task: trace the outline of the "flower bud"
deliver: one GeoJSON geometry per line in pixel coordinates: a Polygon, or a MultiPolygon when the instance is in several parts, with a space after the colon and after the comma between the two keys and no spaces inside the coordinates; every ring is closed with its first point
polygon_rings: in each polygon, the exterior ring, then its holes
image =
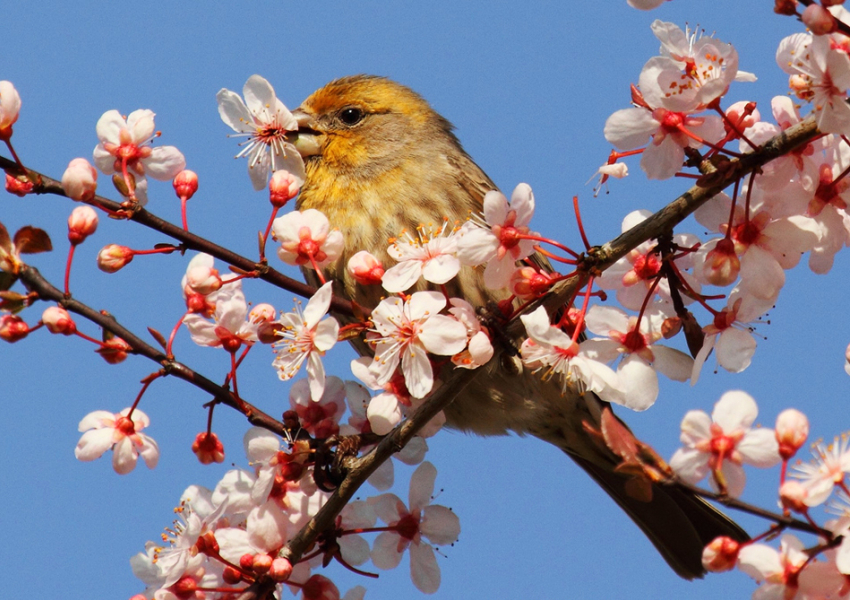
{"type": "Polygon", "coordinates": [[[272,566],[273,560],[270,555],[263,553],[259,553],[253,556],[252,566],[254,573],[261,574],[268,572],[272,566]]]}
{"type": "Polygon", "coordinates": [[[200,264],[187,270],[186,275],[186,284],[190,290],[204,296],[220,289],[223,283],[216,268],[200,264]]]}
{"type": "Polygon", "coordinates": [[[213,463],[222,463],[224,459],[224,452],[223,445],[214,433],[202,432],[197,435],[192,445],[192,450],[196,455],[200,463],[205,465],[213,463]]]}
{"type": "Polygon", "coordinates": [[[281,208],[299,193],[301,184],[304,182],[286,170],[279,170],[274,172],[269,182],[270,200],[271,204],[277,208],[281,208]]]}
{"type": "Polygon", "coordinates": [[[740,261],[735,253],[734,244],[731,239],[723,238],[718,242],[714,248],[707,253],[703,267],[703,275],[706,281],[711,284],[722,287],[730,285],[737,279],[740,269],[740,261]]]}
{"type": "Polygon", "coordinates": [[[740,546],[738,542],[731,538],[726,536],[718,536],[704,548],[702,556],[702,563],[704,568],[710,572],[722,572],[730,570],[734,568],[740,546]]]}
{"type": "Polygon", "coordinates": [[[756,123],[760,121],[760,113],[755,107],[755,103],[747,101],[740,101],[731,105],[725,112],[729,122],[724,120],[724,127],[727,133],[731,132],[732,130],[729,124],[730,123],[736,126],[736,131],[739,133],[752,126],[756,123]]]}
{"type": "Polygon", "coordinates": [[[102,356],[107,363],[112,364],[118,364],[124,361],[132,348],[129,344],[119,337],[114,337],[104,342],[103,346],[95,351],[102,356]]]}
{"type": "Polygon", "coordinates": [[[809,431],[809,425],[806,415],[795,409],[785,409],[777,418],[775,430],[775,434],[779,447],[779,453],[783,460],[789,460],[796,452],[806,441],[809,431]]]}
{"type": "Polygon", "coordinates": [[[246,553],[240,557],[239,564],[242,569],[247,571],[252,570],[253,566],[253,561],[254,555],[250,553],[246,553]]]}
{"type": "Polygon", "coordinates": [[[198,177],[196,173],[190,170],[184,169],[175,176],[172,183],[178,197],[182,200],[189,200],[198,189],[198,177]]]}
{"type": "Polygon", "coordinates": [[[276,311],[274,307],[267,303],[262,303],[254,306],[249,313],[249,320],[253,323],[263,323],[273,321],[276,317],[276,311]]]}
{"type": "Polygon", "coordinates": [[[775,0],[774,13],[787,16],[796,16],[797,12],[797,0],[775,0]]]}
{"type": "Polygon", "coordinates": [[[192,576],[187,575],[182,577],[175,583],[171,586],[171,590],[176,597],[182,599],[196,598],[195,593],[197,589],[197,582],[192,576]]]}
{"type": "Polygon", "coordinates": [[[220,547],[213,531],[207,531],[199,536],[195,545],[198,551],[199,552],[212,557],[219,557],[220,547]]]}
{"type": "Polygon", "coordinates": [[[5,314],[0,316],[0,339],[10,343],[13,343],[26,337],[30,331],[29,326],[17,315],[5,314]]]}
{"type": "Polygon", "coordinates": [[[223,581],[229,585],[234,585],[242,581],[243,577],[241,572],[237,569],[231,566],[226,566],[222,573],[222,577],[223,581]]]}
{"type": "Polygon", "coordinates": [[[347,266],[348,272],[353,276],[356,281],[362,285],[380,284],[384,273],[384,269],[379,259],[366,251],[359,251],[349,259],[347,266]]]}
{"type": "Polygon", "coordinates": [[[18,120],[21,104],[21,100],[17,91],[12,83],[4,80],[0,82],[0,140],[8,141],[12,135],[12,125],[18,120]]]}
{"type": "Polygon", "coordinates": [[[511,276],[509,285],[511,292],[524,301],[530,300],[539,296],[548,291],[552,284],[552,276],[547,273],[537,271],[534,267],[526,266],[515,270],[511,276]]]}
{"type": "Polygon", "coordinates": [[[42,321],[48,330],[52,333],[56,334],[71,335],[76,332],[76,325],[66,310],[58,306],[52,306],[44,310],[42,317],[42,321]]]}
{"type": "Polygon", "coordinates": [[[75,158],[70,162],[63,175],[61,181],[62,186],[67,196],[72,199],[78,201],[86,201],[90,200],[94,197],[97,185],[97,171],[85,158],[75,158]]]}
{"type": "Polygon", "coordinates": [[[803,513],[809,508],[806,504],[806,499],[808,496],[808,490],[799,481],[793,480],[788,480],[783,483],[779,490],[780,500],[783,508],[798,512],[803,513]]]}
{"type": "Polygon", "coordinates": [[[824,35],[832,33],[837,30],[837,24],[836,20],[830,12],[825,8],[817,3],[813,3],[806,7],[801,16],[801,20],[811,31],[815,35],[824,35]]]}
{"type": "Polygon", "coordinates": [[[275,581],[279,583],[287,580],[291,576],[293,568],[289,560],[282,558],[275,558],[272,563],[269,573],[270,577],[275,581]]]}
{"type": "Polygon", "coordinates": [[[132,261],[135,255],[134,251],[128,247],[115,244],[109,244],[100,251],[97,258],[97,264],[99,269],[107,273],[115,273],[132,261]]]}
{"type": "Polygon", "coordinates": [[[682,319],[677,316],[667,318],[662,322],[661,329],[662,337],[665,339],[671,339],[681,331],[683,326],[682,319]]]}
{"type": "Polygon", "coordinates": [[[18,177],[14,177],[6,172],[5,187],[6,191],[19,197],[23,197],[32,192],[33,184],[24,174],[18,177]]]}
{"type": "Polygon", "coordinates": [[[76,245],[82,243],[87,237],[95,232],[98,224],[98,218],[96,213],[90,206],[79,206],[73,210],[68,220],[68,238],[72,245],[76,245]]]}

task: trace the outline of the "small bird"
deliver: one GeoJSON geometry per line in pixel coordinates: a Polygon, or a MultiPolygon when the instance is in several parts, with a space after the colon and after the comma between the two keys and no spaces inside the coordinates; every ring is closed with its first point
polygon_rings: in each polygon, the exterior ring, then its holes
{"type": "MultiPolygon", "coordinates": [[[[378,286],[360,286],[346,270],[347,261],[356,251],[368,250],[385,264],[394,264],[387,253],[390,239],[425,223],[462,221],[482,210],[484,194],[498,188],[464,151],[448,120],[437,114],[421,96],[404,86],[383,77],[360,75],[335,80],[312,94],[293,112],[299,124],[299,149],[305,160],[306,176],[297,205],[298,210],[319,209],[345,236],[345,249],[340,259],[323,270],[334,283],[334,292],[371,310],[386,293],[378,286]]],[[[703,576],[702,548],[717,536],[726,535],[738,540],[748,539],[745,531],[702,499],[679,489],[653,485],[652,500],[635,498],[626,487],[628,477],[614,470],[620,460],[598,444],[584,428],[584,421],[598,429],[605,404],[593,394],[569,390],[564,395],[559,381],[544,381],[515,358],[503,355],[501,360],[491,360],[474,382],[445,409],[448,427],[483,435],[530,434],[557,446],[587,472],[642,529],[676,573],[687,579],[703,576]]],[[[497,293],[484,287],[482,268],[465,267],[447,287],[450,296],[463,298],[481,308],[508,297],[510,292],[497,293]]],[[[372,353],[363,341],[354,345],[361,354],[372,353]]],[[[315,272],[304,270],[310,283],[317,283],[315,272]]]]}

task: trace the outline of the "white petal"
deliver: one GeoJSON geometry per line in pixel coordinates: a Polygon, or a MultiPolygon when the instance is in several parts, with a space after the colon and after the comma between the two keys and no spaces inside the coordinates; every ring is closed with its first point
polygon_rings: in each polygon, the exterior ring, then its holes
{"type": "Polygon", "coordinates": [[[748,429],[757,418],[758,410],[755,400],[747,393],[740,391],[725,392],[715,406],[712,415],[713,421],[717,424],[727,433],[731,433],[739,429],[748,429]]]}
{"type": "Polygon", "coordinates": [[[775,433],[773,429],[757,428],[747,432],[743,438],[736,446],[736,450],[742,455],[744,462],[760,468],[768,468],[774,466],[779,463],[781,459],[775,433]]]}
{"type": "Polygon", "coordinates": [[[460,523],[456,514],[447,507],[439,505],[431,505],[424,508],[422,520],[420,526],[420,531],[428,540],[437,545],[445,545],[454,543],[457,539],[460,533],[460,523]]]}
{"type": "Polygon", "coordinates": [[[427,461],[418,466],[411,477],[409,495],[410,510],[413,512],[420,510],[429,504],[433,492],[437,471],[433,464],[427,461]]]}
{"type": "Polygon", "coordinates": [[[402,554],[398,550],[400,537],[397,533],[387,531],[378,535],[373,542],[373,547],[371,553],[372,562],[377,568],[385,570],[393,569],[397,567],[401,560],[402,554]]]}
{"type": "Polygon", "coordinates": [[[415,586],[422,592],[426,594],[433,594],[438,590],[441,582],[440,570],[432,547],[424,543],[414,544],[410,547],[410,560],[411,578],[415,586]]]}

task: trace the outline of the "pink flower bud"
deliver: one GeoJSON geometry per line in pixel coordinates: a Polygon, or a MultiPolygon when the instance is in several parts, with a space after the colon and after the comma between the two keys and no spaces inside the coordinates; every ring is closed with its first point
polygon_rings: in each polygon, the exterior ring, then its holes
{"type": "Polygon", "coordinates": [[[779,447],[779,453],[783,460],[789,460],[796,452],[806,441],[809,431],[809,425],[806,415],[795,409],[785,409],[777,418],[775,430],[775,434],[779,447]]]}
{"type": "Polygon", "coordinates": [[[169,588],[177,598],[184,599],[194,598],[197,587],[197,581],[192,577],[188,575],[182,577],[169,588]]]}
{"type": "Polygon", "coordinates": [[[789,480],[781,485],[779,492],[781,504],[785,508],[793,511],[802,513],[807,510],[806,499],[808,495],[808,490],[799,481],[793,480],[789,480]]]}
{"type": "Polygon", "coordinates": [[[90,200],[94,197],[97,185],[97,171],[85,158],[75,158],[70,162],[63,175],[61,180],[62,186],[67,196],[73,200],[82,201],[86,201],[90,200]]]}
{"type": "Polygon", "coordinates": [[[710,572],[722,572],[731,570],[736,564],[738,552],[740,547],[739,543],[733,539],[725,536],[721,536],[716,538],[704,548],[702,558],[702,563],[705,569],[710,572]]]}
{"type": "Polygon", "coordinates": [[[57,306],[52,306],[44,310],[41,320],[50,332],[56,334],[71,335],[76,332],[76,325],[66,310],[57,306]]]}
{"type": "Polygon", "coordinates": [[[243,577],[241,572],[237,569],[231,566],[226,566],[222,573],[222,577],[223,581],[229,585],[233,585],[238,583],[242,581],[243,577]]]}
{"type": "Polygon", "coordinates": [[[248,571],[252,570],[253,566],[253,561],[254,555],[250,553],[246,553],[241,556],[239,562],[240,567],[244,570],[248,571]]]}
{"type": "MultiPolygon", "coordinates": [[[[747,128],[751,127],[760,121],[760,113],[755,107],[755,103],[747,101],[739,101],[730,106],[725,112],[729,121],[736,126],[738,132],[742,132],[747,128]]],[[[724,126],[728,134],[730,130],[729,124],[724,120],[724,126]]]]}
{"type": "Polygon", "coordinates": [[[740,269],[740,261],[735,253],[734,244],[730,239],[725,238],[720,240],[714,248],[707,253],[703,267],[703,274],[707,282],[713,285],[722,287],[730,285],[737,279],[740,269]]]}
{"type": "Polygon", "coordinates": [[[98,224],[98,218],[96,213],[90,206],[79,206],[73,210],[68,220],[68,239],[74,245],[82,243],[87,237],[95,232],[98,224]]]}
{"type": "Polygon", "coordinates": [[[249,313],[249,320],[253,323],[262,323],[275,320],[276,316],[277,316],[275,308],[271,305],[267,303],[262,303],[254,306],[249,313]]]}
{"type": "Polygon", "coordinates": [[[122,339],[117,337],[114,337],[104,342],[103,346],[95,351],[102,356],[107,363],[112,364],[118,364],[122,362],[126,359],[129,352],[132,351],[132,347],[122,339]]]}
{"type": "Polygon", "coordinates": [[[832,33],[837,30],[837,24],[835,19],[827,9],[817,3],[813,3],[806,7],[801,16],[802,21],[811,31],[815,35],[823,35],[832,33]]]}
{"type": "Polygon", "coordinates": [[[172,183],[178,198],[188,200],[194,195],[198,188],[198,177],[196,173],[190,170],[184,169],[175,176],[172,183]]]}
{"type": "Polygon", "coordinates": [[[533,267],[527,266],[516,269],[511,276],[509,285],[512,293],[522,300],[530,300],[539,296],[547,291],[552,284],[552,275],[543,272],[539,272],[533,267]]]}
{"type": "Polygon", "coordinates": [[[19,197],[23,197],[32,192],[33,187],[33,183],[25,176],[14,177],[7,172],[5,182],[5,187],[6,191],[19,197]]]}
{"type": "Polygon", "coordinates": [[[200,264],[187,270],[186,275],[186,284],[191,291],[205,296],[220,289],[222,285],[222,281],[217,270],[209,266],[200,264]]]}
{"type": "Polygon", "coordinates": [[[29,327],[18,315],[3,314],[0,318],[0,339],[10,343],[13,343],[26,337],[30,331],[29,327]]]}
{"type": "Polygon", "coordinates": [[[224,459],[224,452],[223,445],[214,433],[201,432],[197,435],[192,445],[192,450],[196,455],[200,463],[205,465],[213,463],[222,463],[224,459]]]}
{"type": "Polygon", "coordinates": [[[270,201],[273,206],[278,208],[283,207],[286,203],[297,195],[303,182],[286,170],[278,170],[273,173],[269,183],[270,197],[270,201]]]}
{"type": "Polygon", "coordinates": [[[349,259],[347,266],[348,272],[353,276],[356,281],[362,285],[380,284],[384,273],[384,269],[379,259],[366,251],[359,251],[349,259]]]}
{"type": "Polygon", "coordinates": [[[252,566],[254,573],[261,574],[268,572],[272,566],[273,560],[269,554],[259,553],[253,556],[252,566]]]}
{"type": "Polygon", "coordinates": [[[4,80],[0,82],[0,140],[8,141],[12,135],[12,125],[18,120],[21,103],[21,99],[12,83],[4,80]]]}
{"type": "Polygon", "coordinates": [[[339,590],[331,580],[321,575],[315,574],[310,577],[303,585],[302,590],[303,600],[340,600],[339,590]]]}
{"type": "Polygon", "coordinates": [[[109,244],[100,251],[97,258],[97,262],[99,269],[107,273],[114,273],[121,269],[134,259],[135,254],[133,250],[125,246],[114,244],[109,244]]]}
{"type": "Polygon", "coordinates": [[[272,563],[269,574],[272,579],[277,582],[284,582],[291,576],[293,568],[289,560],[282,558],[275,558],[272,563]]]}

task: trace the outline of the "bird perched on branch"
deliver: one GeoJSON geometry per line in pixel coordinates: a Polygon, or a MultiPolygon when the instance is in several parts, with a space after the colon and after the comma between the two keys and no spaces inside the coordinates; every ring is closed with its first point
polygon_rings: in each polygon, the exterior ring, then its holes
{"type": "MultiPolygon", "coordinates": [[[[451,222],[464,220],[472,213],[481,213],[484,195],[497,187],[464,151],[453,132],[453,126],[415,92],[386,78],[360,75],[335,80],[311,95],[294,113],[299,123],[299,148],[306,162],[306,177],[298,202],[298,210],[313,208],[322,211],[345,235],[345,251],[340,259],[323,270],[335,283],[334,292],[371,310],[385,293],[379,286],[359,286],[347,272],[346,263],[355,252],[366,249],[386,263],[393,264],[387,253],[390,238],[447,217],[451,222]]],[[[677,488],[653,485],[651,499],[637,497],[627,485],[628,477],[614,470],[620,460],[587,432],[584,423],[598,430],[606,404],[591,393],[562,392],[561,382],[543,379],[503,353],[502,360],[492,359],[478,376],[445,410],[448,427],[483,435],[530,434],[557,446],[582,467],[635,521],[678,575],[689,579],[703,575],[702,548],[719,534],[746,540],[746,532],[701,499],[677,488]]],[[[448,286],[448,295],[464,298],[475,306],[485,306],[509,296],[486,289],[482,270],[466,266],[448,286]]],[[[357,348],[362,353],[370,351],[364,343],[357,348]]],[[[304,271],[308,278],[315,280],[314,272],[304,271]]]]}

